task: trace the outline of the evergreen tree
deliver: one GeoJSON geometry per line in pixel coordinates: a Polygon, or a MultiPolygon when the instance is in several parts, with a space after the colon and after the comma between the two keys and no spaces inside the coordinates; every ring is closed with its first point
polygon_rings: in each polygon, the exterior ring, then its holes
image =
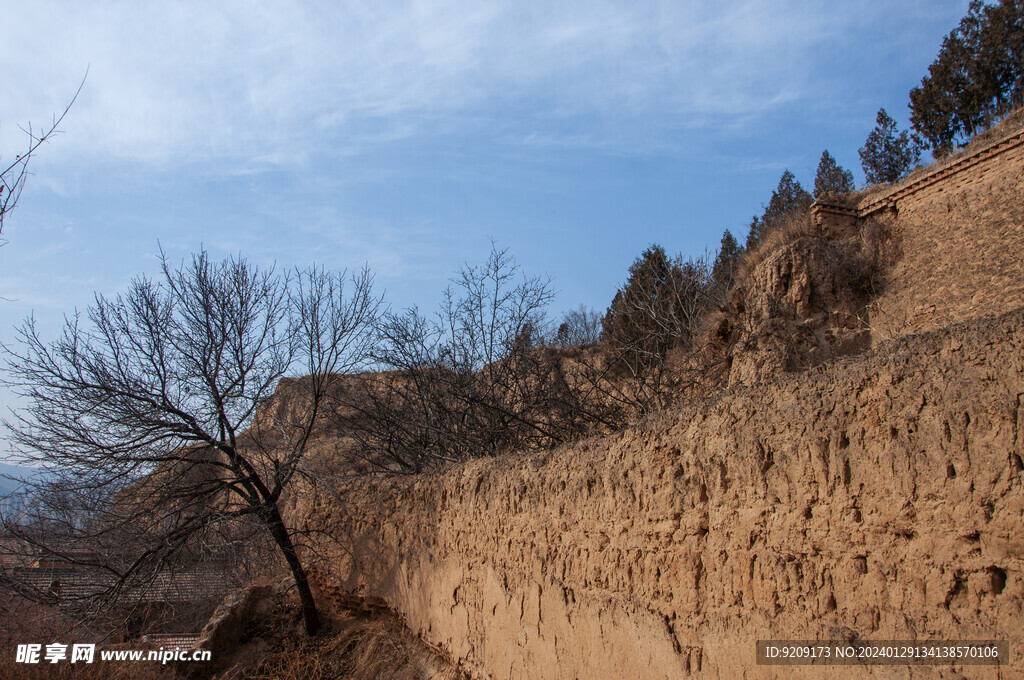
{"type": "Polygon", "coordinates": [[[827,194],[838,195],[848,193],[854,190],[854,181],[852,173],[840,166],[826,149],[820,158],[814,185],[814,198],[818,199],[827,194]]]}
{"type": "Polygon", "coordinates": [[[787,169],[783,173],[764,213],[760,218],[755,216],[751,223],[746,243],[747,251],[759,245],[770,232],[782,226],[788,218],[799,211],[808,209],[813,200],[810,194],[804,190],[793,174],[787,169]]]}
{"type": "Polygon", "coordinates": [[[764,235],[764,229],[759,216],[756,215],[752,217],[745,242],[745,250],[749,252],[756,248],[762,242],[764,235]]]}
{"type": "Polygon", "coordinates": [[[722,237],[719,250],[713,265],[711,277],[715,284],[722,290],[727,290],[731,288],[740,259],[743,253],[743,249],[729,230],[725,230],[722,237]]]}
{"type": "Polygon", "coordinates": [[[617,339],[621,342],[630,342],[635,335],[639,335],[640,331],[637,327],[639,314],[637,310],[657,301],[658,293],[669,276],[670,261],[663,247],[657,244],[651,244],[633,263],[629,268],[629,276],[625,285],[616,294],[602,321],[602,339],[611,342],[617,339]]]}
{"type": "Polygon", "coordinates": [[[859,153],[867,184],[892,183],[906,176],[920,158],[920,147],[909,135],[907,131],[898,132],[896,123],[882,107],[876,117],[876,126],[869,135],[859,153]]]}
{"type": "Polygon", "coordinates": [[[980,0],[973,0],[959,26],[947,35],[935,60],[929,67],[929,74],[910,93],[911,122],[915,131],[925,139],[938,157],[949,153],[956,144],[963,144],[974,135],[991,126],[1012,109],[1024,103],[1024,0],[1000,0],[996,5],[987,5],[980,0]]]}
{"type": "Polygon", "coordinates": [[[633,375],[642,375],[660,366],[670,348],[688,343],[692,332],[708,301],[710,270],[704,259],[684,261],[680,255],[670,259],[661,245],[653,244],[642,253],[629,268],[629,277],[626,283],[616,294],[602,322],[602,338],[619,356],[618,362],[633,375]]]}

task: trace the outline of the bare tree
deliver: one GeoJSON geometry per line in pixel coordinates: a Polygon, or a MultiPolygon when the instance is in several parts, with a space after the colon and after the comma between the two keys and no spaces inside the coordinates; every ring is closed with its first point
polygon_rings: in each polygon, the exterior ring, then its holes
{"type": "MultiPolygon", "coordinates": [[[[0,235],[2,235],[5,218],[15,207],[19,199],[28,175],[29,161],[42,145],[60,132],[59,127],[84,87],[85,77],[72,98],[59,116],[54,116],[50,126],[41,130],[35,130],[30,122],[27,127],[21,128],[28,138],[26,151],[16,155],[14,161],[4,166],[0,157],[0,235]]],[[[0,239],[0,245],[5,243],[0,239]]]]}
{"type": "Polygon", "coordinates": [[[370,332],[382,301],[372,293],[372,277],[366,269],[348,279],[317,268],[280,275],[233,258],[217,263],[203,251],[175,269],[164,255],[160,279],[137,278],[126,293],[111,300],[98,295],[86,314],[68,318],[61,338],[45,343],[31,318],[20,329],[20,346],[6,347],[9,382],[30,406],[7,423],[22,460],[48,467],[52,477],[38,488],[42,511],[32,530],[9,524],[6,528],[28,545],[44,548],[60,559],[92,567],[108,596],[154,580],[176,555],[242,525],[263,527],[281,552],[298,589],[307,632],[314,633],[321,623],[295,540],[296,532],[283,520],[279,501],[302,470],[300,465],[328,395],[344,374],[360,368],[369,351],[370,332]],[[275,390],[288,395],[275,401],[275,390]]]}
{"type": "Polygon", "coordinates": [[[644,411],[665,406],[666,390],[674,380],[674,371],[667,361],[671,352],[677,349],[690,349],[703,317],[714,301],[714,289],[708,256],[685,259],[680,254],[671,259],[659,245],[652,245],[630,266],[630,278],[616,294],[603,320],[603,338],[607,355],[590,367],[590,381],[597,383],[608,397],[644,411]]]}
{"type": "Polygon", "coordinates": [[[584,347],[596,344],[600,341],[601,329],[601,316],[597,311],[580,304],[577,308],[569,311],[564,314],[555,335],[554,342],[560,346],[575,346],[584,347]]]}
{"type": "Polygon", "coordinates": [[[516,262],[505,250],[493,249],[485,265],[463,267],[445,292],[439,311],[431,318],[414,309],[384,316],[379,324],[376,357],[382,372],[363,376],[347,393],[335,412],[339,428],[355,440],[354,454],[378,468],[398,472],[414,472],[428,466],[512,451],[523,451],[552,445],[576,437],[602,418],[599,410],[591,409],[572,381],[572,371],[567,369],[566,351],[543,344],[544,311],[553,296],[548,279],[524,276],[516,262]]]}
{"type": "Polygon", "coordinates": [[[547,280],[522,276],[520,268],[506,251],[493,248],[485,266],[464,266],[444,292],[439,312],[431,320],[415,309],[385,316],[379,326],[375,358],[387,373],[369,378],[346,406],[360,416],[344,426],[356,437],[365,458],[402,471],[414,471],[432,462],[463,460],[525,445],[537,438],[551,435],[540,422],[536,391],[528,385],[523,357],[533,345],[535,330],[542,326],[543,310],[553,296],[547,280]]]}

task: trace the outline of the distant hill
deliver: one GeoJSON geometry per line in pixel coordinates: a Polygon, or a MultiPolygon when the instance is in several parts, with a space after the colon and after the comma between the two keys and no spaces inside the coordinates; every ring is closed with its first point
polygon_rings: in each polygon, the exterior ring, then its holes
{"type": "Polygon", "coordinates": [[[14,508],[13,503],[18,503],[11,496],[23,487],[23,483],[16,480],[26,480],[45,471],[43,470],[5,463],[0,463],[0,508],[5,514],[14,508]]]}

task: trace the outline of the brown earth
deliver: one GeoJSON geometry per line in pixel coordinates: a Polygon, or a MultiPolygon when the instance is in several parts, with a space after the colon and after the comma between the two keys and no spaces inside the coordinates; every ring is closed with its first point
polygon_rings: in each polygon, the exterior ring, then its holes
{"type": "Polygon", "coordinates": [[[730,294],[729,305],[712,319],[709,329],[712,336],[726,334],[731,340],[725,349],[729,366],[728,383],[732,385],[762,383],[782,373],[805,369],[836,358],[859,353],[870,347],[871,341],[868,306],[874,281],[892,247],[890,231],[873,221],[852,235],[837,237],[813,223],[806,217],[773,235],[761,250],[747,257],[746,271],[730,294]]]}
{"type": "Polygon", "coordinates": [[[306,528],[327,530],[315,571],[323,586],[381,599],[403,616],[410,628],[478,678],[861,678],[1024,678],[1024,269],[1024,144],[900,195],[884,214],[871,215],[875,237],[853,216],[842,229],[798,232],[760,255],[738,300],[745,318],[733,321],[729,388],[700,402],[669,410],[621,432],[543,453],[476,461],[417,477],[361,477],[297,496],[292,513],[306,528]],[[1004,639],[1012,655],[1000,668],[959,666],[775,667],[756,664],[755,642],[766,639],[1004,639]],[[838,277],[836,266],[877,250],[879,232],[899,250],[892,268],[838,277]]]}
{"type": "MultiPolygon", "coordinates": [[[[308,559],[326,624],[324,635],[306,637],[295,595],[280,585],[241,592],[212,619],[202,644],[219,656],[214,671],[221,678],[461,678],[463,671],[478,679],[671,678],[1024,678],[1024,200],[1024,144],[1001,145],[1012,127],[993,132],[976,151],[999,147],[984,158],[970,150],[893,187],[874,188],[819,222],[791,225],[751,258],[727,308],[708,325],[728,387],[684,406],[673,407],[621,431],[548,451],[475,461],[411,477],[339,473],[336,452],[348,445],[342,431],[322,431],[310,461],[321,465],[317,487],[291,494],[287,510],[292,524],[309,532],[308,559]],[[758,639],[823,640],[1007,640],[1011,655],[998,666],[759,666],[754,647],[758,639]]],[[[298,409],[296,383],[283,381],[272,408],[298,409]]],[[[173,677],[178,669],[124,668],[118,677],[173,677]]],[[[50,669],[21,665],[16,677],[43,677],[50,669]]],[[[81,675],[65,665],[62,678],[81,675]]]]}
{"type": "MultiPolygon", "coordinates": [[[[752,388],[736,388],[707,403],[667,412],[619,435],[594,439],[548,454],[472,462],[436,475],[367,481],[342,504],[322,495],[302,504],[311,525],[327,527],[344,543],[319,574],[359,593],[381,597],[404,615],[412,629],[450,654],[478,678],[822,677],[818,668],[756,666],[756,639],[1008,639],[1015,654],[1009,671],[976,667],[969,677],[1010,677],[1023,672],[1024,604],[1024,310],[1007,315],[900,341],[864,358],[847,360],[752,388]]],[[[829,668],[831,677],[957,678],[965,675],[948,667],[829,668]]]]}

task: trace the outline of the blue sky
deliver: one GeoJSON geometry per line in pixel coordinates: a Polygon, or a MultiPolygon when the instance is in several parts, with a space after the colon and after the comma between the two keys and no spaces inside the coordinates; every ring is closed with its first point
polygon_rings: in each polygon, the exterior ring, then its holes
{"type": "MultiPolygon", "coordinates": [[[[55,335],[64,314],[89,305],[94,291],[113,296],[136,275],[156,273],[158,244],[176,260],[204,246],[217,257],[239,253],[256,263],[289,267],[320,263],[337,270],[369,264],[393,306],[433,308],[452,271],[485,258],[492,237],[515,255],[528,273],[552,275],[558,295],[554,313],[579,305],[606,308],[632,260],[651,242],[694,256],[716,246],[724,228],[741,236],[787,167],[808,188],[825,147],[862,182],[857,153],[883,106],[906,128],[908,91],[922,79],[942,40],[967,10],[968,0],[910,0],[886,3],[744,0],[710,2],[576,1],[217,2],[31,2],[0,4],[0,62],[5,66],[0,111],[0,154],[10,159],[25,143],[18,125],[45,123],[67,103],[88,67],[86,85],[57,137],[40,151],[17,210],[8,217],[0,257],[0,340],[11,341],[15,324],[33,311],[45,333],[55,335]]],[[[0,387],[0,405],[12,403],[0,387]]]]}

